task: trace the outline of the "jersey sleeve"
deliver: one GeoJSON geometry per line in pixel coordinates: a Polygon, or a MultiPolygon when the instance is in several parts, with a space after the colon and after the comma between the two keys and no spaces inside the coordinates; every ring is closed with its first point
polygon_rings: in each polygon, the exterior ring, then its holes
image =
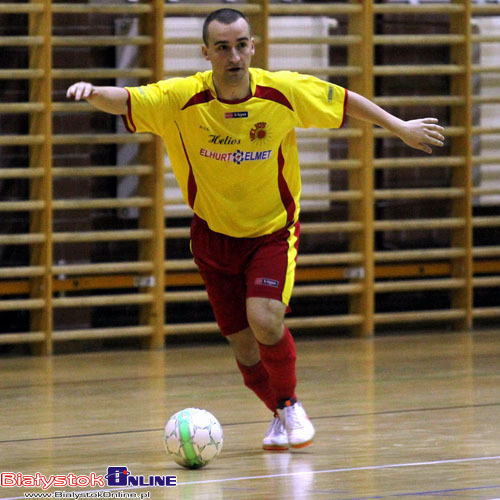
{"type": "Polygon", "coordinates": [[[304,128],[316,127],[319,128],[340,128],[344,124],[348,95],[348,91],[344,88],[312,76],[298,74],[293,74],[291,92],[294,110],[296,111],[298,123],[297,127],[304,128]]]}
{"type": "Polygon", "coordinates": [[[155,134],[160,135],[165,126],[165,121],[172,118],[175,107],[169,94],[168,87],[164,81],[156,83],[137,87],[125,87],[129,95],[127,105],[127,114],[122,117],[127,130],[131,132],[151,132],[155,134]]]}

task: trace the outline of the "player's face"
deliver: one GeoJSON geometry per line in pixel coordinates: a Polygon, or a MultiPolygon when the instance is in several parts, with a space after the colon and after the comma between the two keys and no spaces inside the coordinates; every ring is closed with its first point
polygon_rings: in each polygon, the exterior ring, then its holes
{"type": "Polygon", "coordinates": [[[230,24],[224,24],[217,21],[212,21],[208,26],[208,46],[202,46],[203,54],[206,59],[211,62],[215,80],[220,84],[231,86],[248,85],[248,70],[251,59],[255,52],[254,41],[249,32],[249,27],[247,23],[243,18],[239,18],[238,20],[230,24]]]}

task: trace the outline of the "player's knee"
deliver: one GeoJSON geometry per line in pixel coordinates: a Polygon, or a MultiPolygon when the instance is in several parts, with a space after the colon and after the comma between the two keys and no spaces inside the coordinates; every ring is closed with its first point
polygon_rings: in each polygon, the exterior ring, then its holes
{"type": "Polygon", "coordinates": [[[247,318],[250,326],[257,340],[262,344],[272,345],[280,341],[284,330],[284,314],[286,306],[278,301],[270,299],[261,299],[255,298],[254,300],[248,299],[247,306],[247,318]]]}

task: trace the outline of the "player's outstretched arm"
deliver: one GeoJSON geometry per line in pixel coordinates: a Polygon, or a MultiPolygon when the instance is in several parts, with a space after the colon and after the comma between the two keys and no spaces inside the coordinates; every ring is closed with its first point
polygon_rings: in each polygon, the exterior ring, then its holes
{"type": "Polygon", "coordinates": [[[378,125],[388,130],[400,138],[409,146],[423,151],[427,153],[432,153],[431,146],[443,146],[444,137],[441,133],[444,128],[437,124],[438,120],[435,118],[427,118],[404,121],[387,112],[366,98],[354,92],[349,91],[346,113],[349,116],[378,125]]]}
{"type": "Polygon", "coordinates": [[[128,92],[123,88],[119,87],[105,86],[99,87],[87,82],[77,82],[69,87],[67,91],[66,97],[78,101],[84,99],[88,101],[91,105],[100,110],[111,114],[122,115],[127,113],[127,108],[128,92]]]}

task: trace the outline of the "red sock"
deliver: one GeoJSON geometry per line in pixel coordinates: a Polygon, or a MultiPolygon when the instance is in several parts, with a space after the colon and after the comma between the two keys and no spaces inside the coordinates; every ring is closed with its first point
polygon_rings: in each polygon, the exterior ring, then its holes
{"type": "Polygon", "coordinates": [[[260,360],[257,364],[250,366],[241,365],[237,360],[238,367],[242,373],[245,385],[255,393],[273,413],[276,412],[277,404],[278,400],[274,391],[269,382],[269,376],[262,362],[260,360]]]}
{"type": "Polygon", "coordinates": [[[282,339],[275,345],[269,345],[259,344],[259,348],[262,362],[269,376],[270,385],[276,393],[278,401],[288,399],[295,397],[295,389],[297,381],[295,368],[296,354],[294,340],[289,330],[286,326],[284,332],[282,339]]]}

